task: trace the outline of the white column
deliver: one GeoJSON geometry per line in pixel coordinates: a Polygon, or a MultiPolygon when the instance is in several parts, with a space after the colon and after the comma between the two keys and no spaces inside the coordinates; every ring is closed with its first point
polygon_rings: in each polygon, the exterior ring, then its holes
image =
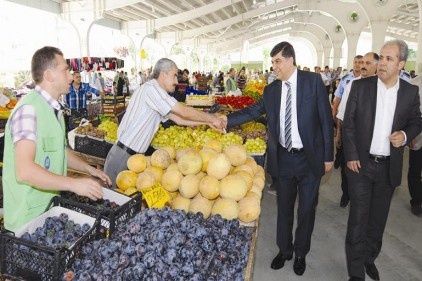
{"type": "Polygon", "coordinates": [[[348,33],[346,35],[348,47],[347,67],[348,69],[352,68],[353,64],[354,57],[359,54],[356,54],[357,46],[357,44],[360,34],[348,33]]]}
{"type": "MultiPolygon", "coordinates": [[[[419,35],[421,36],[418,36],[418,47],[416,60],[415,71],[418,74],[422,73],[422,35],[421,37],[422,31],[422,25],[420,22],[419,24],[419,35]]],[[[419,18],[420,20],[422,17],[422,0],[418,0],[419,18]]]]}
{"type": "Polygon", "coordinates": [[[372,36],[372,51],[375,52],[379,54],[380,51],[385,41],[386,32],[387,28],[388,22],[387,20],[372,20],[371,22],[372,36]]]}

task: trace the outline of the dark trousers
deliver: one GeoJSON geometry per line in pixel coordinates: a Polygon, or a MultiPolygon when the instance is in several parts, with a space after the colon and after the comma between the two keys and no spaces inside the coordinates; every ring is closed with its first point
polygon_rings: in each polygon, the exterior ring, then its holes
{"type": "Polygon", "coordinates": [[[367,164],[361,168],[360,173],[355,173],[348,169],[346,171],[349,182],[350,207],[346,238],[346,253],[349,276],[365,279],[364,262],[373,263],[377,257],[381,249],[382,243],[382,239],[389,211],[391,200],[394,190],[389,181],[389,161],[381,162],[378,163],[372,160],[368,160],[367,164]]]}
{"type": "Polygon", "coordinates": [[[278,148],[278,159],[279,173],[276,182],[278,210],[277,223],[277,244],[284,257],[288,257],[292,256],[294,251],[296,256],[301,257],[305,257],[310,250],[311,238],[314,226],[315,216],[315,211],[318,199],[320,181],[320,177],[314,175],[309,165],[304,152],[293,154],[289,153],[279,145],[278,148]],[[294,209],[297,195],[299,195],[297,214],[297,227],[295,233],[295,238],[293,243],[292,231],[294,219],[294,209]]]}
{"type": "Polygon", "coordinates": [[[409,150],[409,168],[407,178],[408,176],[408,183],[409,191],[411,199],[410,202],[411,206],[420,206],[422,202],[422,183],[421,179],[422,165],[422,147],[418,150],[409,150]]]}
{"type": "Polygon", "coordinates": [[[349,198],[348,191],[348,182],[345,170],[347,169],[345,160],[344,155],[343,147],[341,146],[337,148],[336,149],[335,163],[336,167],[340,167],[341,175],[341,187],[343,194],[344,197],[349,198]]]}

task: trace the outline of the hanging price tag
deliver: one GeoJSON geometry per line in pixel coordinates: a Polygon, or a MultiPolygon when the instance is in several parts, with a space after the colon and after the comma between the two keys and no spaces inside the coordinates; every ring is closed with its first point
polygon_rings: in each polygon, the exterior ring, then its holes
{"type": "Polygon", "coordinates": [[[148,207],[153,208],[160,208],[164,207],[166,203],[170,200],[170,196],[166,190],[160,185],[155,185],[149,188],[141,189],[142,197],[146,200],[148,207]]]}

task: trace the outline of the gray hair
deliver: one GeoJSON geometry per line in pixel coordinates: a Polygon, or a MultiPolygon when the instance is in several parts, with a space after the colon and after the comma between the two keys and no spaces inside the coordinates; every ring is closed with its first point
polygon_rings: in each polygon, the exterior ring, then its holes
{"type": "Polygon", "coordinates": [[[383,48],[386,46],[397,45],[399,48],[399,61],[407,61],[409,51],[408,50],[408,46],[406,42],[402,40],[398,39],[393,39],[395,40],[392,40],[385,42],[382,48],[383,48]]]}
{"type": "Polygon", "coordinates": [[[158,60],[155,65],[152,74],[152,78],[154,79],[158,79],[159,76],[162,71],[167,72],[174,68],[177,69],[177,66],[175,62],[167,58],[162,58],[158,60]]]}

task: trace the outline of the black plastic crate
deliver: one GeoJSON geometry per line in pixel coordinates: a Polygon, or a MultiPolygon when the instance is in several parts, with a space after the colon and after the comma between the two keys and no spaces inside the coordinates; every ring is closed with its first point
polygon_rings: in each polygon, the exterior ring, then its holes
{"type": "Polygon", "coordinates": [[[114,145],[104,140],[99,140],[88,136],[84,136],[76,135],[75,138],[75,151],[90,155],[101,158],[106,158],[108,153],[112,147],[114,145]]]}
{"type": "Polygon", "coordinates": [[[94,206],[74,200],[78,198],[82,199],[83,197],[78,196],[74,196],[67,192],[62,192],[62,196],[53,198],[57,204],[65,208],[71,209],[89,216],[94,217],[101,215],[101,225],[104,230],[104,228],[108,231],[108,235],[111,235],[115,230],[117,225],[125,222],[134,216],[141,211],[142,203],[142,195],[139,191],[135,193],[130,196],[131,199],[124,204],[114,209],[100,210],[94,206]]]}
{"type": "Polygon", "coordinates": [[[265,168],[265,166],[266,154],[262,154],[264,155],[257,155],[251,156],[255,159],[256,163],[264,168],[265,168]]]}
{"type": "MultiPolygon", "coordinates": [[[[70,269],[75,259],[81,256],[82,247],[88,243],[104,236],[100,234],[101,225],[98,217],[91,228],[69,248],[55,248],[44,246],[22,238],[16,237],[14,233],[3,228],[0,233],[0,266],[1,276],[7,280],[55,281],[62,280],[63,274],[70,269]]],[[[50,202],[48,209],[52,206],[50,202]]]]}

